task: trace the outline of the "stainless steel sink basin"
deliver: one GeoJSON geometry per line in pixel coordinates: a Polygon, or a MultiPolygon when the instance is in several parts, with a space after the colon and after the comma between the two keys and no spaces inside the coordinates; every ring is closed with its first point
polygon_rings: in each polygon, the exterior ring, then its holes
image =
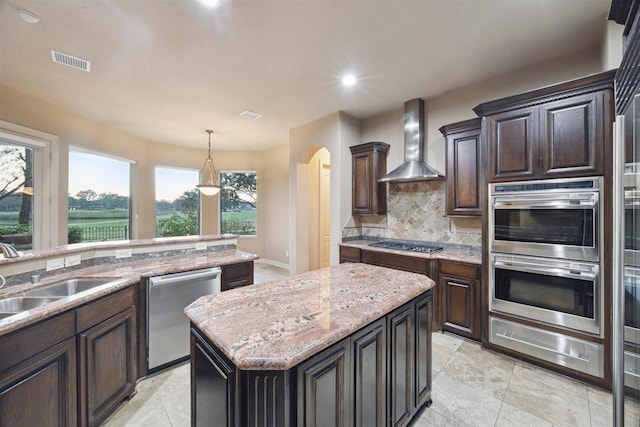
{"type": "Polygon", "coordinates": [[[0,299],[0,313],[13,315],[20,312],[33,309],[53,302],[61,298],[62,297],[48,297],[26,296],[20,296],[14,297],[0,299]]]}
{"type": "Polygon", "coordinates": [[[101,278],[74,278],[55,283],[49,286],[28,292],[27,296],[50,297],[64,297],[69,296],[91,289],[112,281],[115,279],[101,278]]]}

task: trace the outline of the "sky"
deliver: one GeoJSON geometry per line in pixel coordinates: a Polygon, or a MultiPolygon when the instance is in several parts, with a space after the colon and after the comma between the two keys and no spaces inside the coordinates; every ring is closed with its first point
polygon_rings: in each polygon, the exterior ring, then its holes
{"type": "MultiPolygon", "coordinates": [[[[105,193],[113,193],[125,196],[129,196],[129,175],[130,163],[87,153],[69,151],[69,194],[75,196],[79,191],[91,189],[98,194],[105,193]]],[[[156,199],[172,201],[188,190],[195,188],[198,182],[199,171],[170,168],[156,168],[156,199]]]]}

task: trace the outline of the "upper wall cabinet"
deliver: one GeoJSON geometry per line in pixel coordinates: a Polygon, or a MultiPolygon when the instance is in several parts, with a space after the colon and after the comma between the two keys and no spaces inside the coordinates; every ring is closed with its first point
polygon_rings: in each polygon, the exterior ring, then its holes
{"type": "Polygon", "coordinates": [[[615,70],[481,104],[473,110],[483,118],[483,126],[487,147],[487,182],[495,182],[534,179],[604,175],[611,155],[613,108],[613,81],[615,70]]]}
{"type": "Polygon", "coordinates": [[[446,139],[446,214],[452,216],[481,216],[479,185],[480,181],[480,138],[481,122],[478,118],[443,126],[439,129],[446,139]]]}
{"type": "Polygon", "coordinates": [[[382,142],[371,142],[364,144],[350,147],[352,155],[352,215],[381,215],[386,214],[386,184],[378,183],[378,179],[382,177],[386,174],[386,163],[387,153],[390,146],[382,142]]]}

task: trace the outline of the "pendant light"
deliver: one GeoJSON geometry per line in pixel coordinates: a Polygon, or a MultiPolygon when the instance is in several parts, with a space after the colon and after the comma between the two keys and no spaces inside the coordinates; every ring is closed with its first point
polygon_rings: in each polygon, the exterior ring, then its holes
{"type": "Polygon", "coordinates": [[[201,184],[197,185],[197,187],[203,195],[207,196],[211,196],[215,195],[220,191],[220,187],[217,183],[217,174],[213,162],[211,155],[211,135],[213,132],[213,130],[205,130],[209,135],[209,143],[208,156],[203,166],[201,173],[201,184]]]}

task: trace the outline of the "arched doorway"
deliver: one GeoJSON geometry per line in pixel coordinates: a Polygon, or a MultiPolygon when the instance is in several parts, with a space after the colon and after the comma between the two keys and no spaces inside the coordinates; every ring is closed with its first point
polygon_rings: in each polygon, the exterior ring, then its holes
{"type": "Polygon", "coordinates": [[[308,208],[309,264],[309,270],[314,270],[320,268],[330,266],[331,250],[330,239],[331,235],[330,200],[330,152],[324,147],[320,147],[313,155],[309,161],[308,166],[309,177],[308,180],[308,208]]]}

